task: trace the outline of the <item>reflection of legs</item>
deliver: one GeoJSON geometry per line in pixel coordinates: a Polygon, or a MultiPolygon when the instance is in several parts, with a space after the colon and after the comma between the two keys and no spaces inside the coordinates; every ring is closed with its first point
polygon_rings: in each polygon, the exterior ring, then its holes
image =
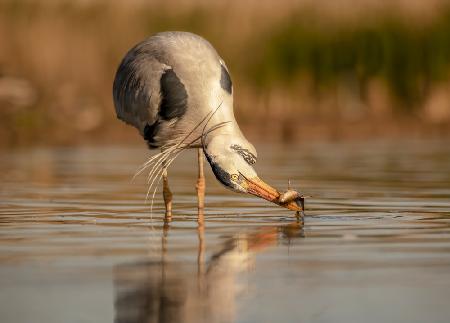
{"type": "Polygon", "coordinates": [[[198,178],[196,188],[197,188],[198,200],[198,209],[201,210],[204,208],[205,185],[205,181],[203,167],[203,152],[201,148],[199,148],[198,151],[198,163],[199,167],[198,172],[198,178]]]}
{"type": "Polygon", "coordinates": [[[166,212],[166,218],[170,218],[172,213],[172,194],[169,188],[168,179],[167,170],[168,169],[164,168],[162,176],[163,176],[163,195],[165,204],[166,212]]]}

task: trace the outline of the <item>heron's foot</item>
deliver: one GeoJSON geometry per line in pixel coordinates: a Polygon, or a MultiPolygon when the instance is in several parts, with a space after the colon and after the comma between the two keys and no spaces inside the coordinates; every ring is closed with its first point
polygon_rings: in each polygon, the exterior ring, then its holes
{"type": "Polygon", "coordinates": [[[197,179],[196,190],[197,188],[198,204],[198,209],[204,209],[204,205],[205,189],[205,179],[204,177],[200,177],[197,179]]]}

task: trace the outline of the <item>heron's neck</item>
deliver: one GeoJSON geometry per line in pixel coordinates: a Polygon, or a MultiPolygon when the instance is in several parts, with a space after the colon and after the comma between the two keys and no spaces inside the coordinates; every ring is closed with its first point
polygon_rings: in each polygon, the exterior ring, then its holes
{"type": "Polygon", "coordinates": [[[226,123],[221,124],[220,122],[214,123],[211,127],[207,127],[206,131],[208,132],[205,138],[205,143],[207,147],[212,141],[217,142],[223,142],[224,144],[231,138],[246,140],[241,131],[235,120],[233,119],[226,123]],[[214,128],[216,124],[218,128],[214,128]],[[217,140],[221,138],[223,140],[217,140]]]}

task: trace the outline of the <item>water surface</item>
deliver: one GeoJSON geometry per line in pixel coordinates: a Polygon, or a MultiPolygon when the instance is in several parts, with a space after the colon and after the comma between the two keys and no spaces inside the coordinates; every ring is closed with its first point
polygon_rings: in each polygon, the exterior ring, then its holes
{"type": "Polygon", "coordinates": [[[199,225],[195,198],[196,165],[194,152],[184,153],[169,171],[169,178],[174,197],[174,213],[172,221],[165,221],[161,195],[157,194],[151,215],[149,204],[145,202],[145,176],[130,181],[137,168],[150,154],[144,147],[38,148],[2,152],[0,159],[0,322],[389,322],[448,322],[450,313],[450,144],[440,141],[408,141],[394,144],[386,142],[348,143],[324,143],[290,146],[255,144],[259,151],[257,170],[261,178],[281,189],[286,189],[288,178],[296,188],[313,197],[307,200],[305,226],[299,223],[292,212],[259,199],[230,192],[217,183],[207,166],[207,194],[203,225],[199,225]]]}

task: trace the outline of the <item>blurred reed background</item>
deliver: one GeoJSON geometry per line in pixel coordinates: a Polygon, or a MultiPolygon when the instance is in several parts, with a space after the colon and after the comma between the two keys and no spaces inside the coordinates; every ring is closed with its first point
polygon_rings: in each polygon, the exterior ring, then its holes
{"type": "Polygon", "coordinates": [[[235,111],[239,122],[251,139],[296,140],[354,138],[389,136],[447,136],[450,132],[450,2],[441,0],[337,0],[333,1],[293,0],[276,1],[258,0],[236,1],[227,0],[209,1],[100,1],[0,0],[0,147],[39,144],[66,144],[84,142],[106,142],[110,143],[139,142],[136,131],[116,120],[111,95],[113,78],[120,60],[129,48],[149,35],[165,30],[182,30],[197,33],[205,37],[215,46],[231,70],[235,91],[235,111]]]}

